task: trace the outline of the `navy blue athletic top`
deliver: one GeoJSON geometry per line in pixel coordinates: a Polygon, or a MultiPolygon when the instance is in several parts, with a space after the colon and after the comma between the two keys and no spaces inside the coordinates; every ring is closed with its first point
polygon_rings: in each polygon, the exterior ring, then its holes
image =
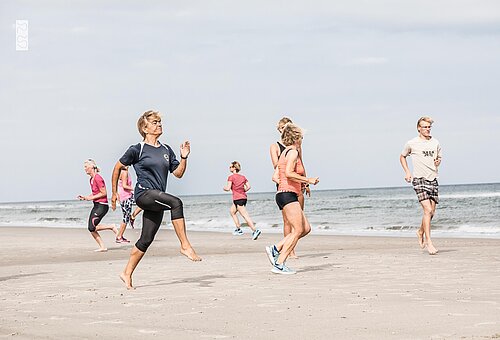
{"type": "Polygon", "coordinates": [[[167,145],[160,143],[160,147],[156,147],[143,143],[139,143],[131,146],[119,160],[125,166],[133,165],[137,176],[137,181],[134,194],[136,199],[142,195],[146,189],[154,189],[166,192],[168,173],[174,171],[180,164],[171,148],[167,145]]]}

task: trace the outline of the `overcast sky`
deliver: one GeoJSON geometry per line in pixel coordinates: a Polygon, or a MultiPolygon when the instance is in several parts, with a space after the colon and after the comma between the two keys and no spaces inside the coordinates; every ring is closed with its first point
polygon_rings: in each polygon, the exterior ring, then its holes
{"type": "Polygon", "coordinates": [[[307,130],[303,145],[305,165],[309,175],[321,177],[317,189],[405,186],[399,155],[406,141],[416,136],[416,120],[423,114],[435,118],[433,133],[443,148],[440,184],[499,182],[500,157],[496,155],[500,142],[500,2],[495,0],[445,0],[237,1],[0,1],[0,144],[2,149],[0,202],[70,199],[89,192],[88,176],[83,172],[83,161],[90,157],[98,161],[110,192],[110,176],[113,165],[130,145],[141,141],[135,125],[138,117],[144,110],[155,109],[163,112],[164,134],[161,139],[176,151],[183,140],[188,139],[193,143],[187,172],[182,181],[170,176],[168,191],[176,195],[222,193],[231,160],[239,161],[255,192],[274,190],[268,146],[279,138],[275,125],[284,113],[307,130]],[[29,51],[15,51],[15,20],[29,20],[29,51]]]}

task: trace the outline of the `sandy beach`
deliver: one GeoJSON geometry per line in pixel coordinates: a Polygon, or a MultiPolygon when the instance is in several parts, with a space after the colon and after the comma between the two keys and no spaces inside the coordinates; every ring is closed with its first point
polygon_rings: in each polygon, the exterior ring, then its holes
{"type": "MultiPolygon", "coordinates": [[[[398,238],[310,235],[300,242],[298,252],[300,259],[288,261],[288,265],[298,271],[297,275],[285,276],[273,274],[263,248],[279,239],[277,234],[264,234],[256,241],[250,240],[250,232],[238,238],[228,233],[189,232],[190,239],[204,261],[194,264],[178,253],[178,243],[173,231],[162,229],[133,277],[136,290],[127,291],[118,277],[127,260],[131,245],[115,245],[112,232],[102,232],[103,238],[109,249],[107,253],[94,253],[95,243],[85,229],[33,228],[0,228],[0,338],[29,339],[123,339],[134,338],[185,339],[500,339],[500,239],[434,239],[441,252],[436,256],[430,256],[418,247],[416,238],[398,238]]],[[[138,236],[138,231],[127,230],[126,235],[134,242],[138,236]]]]}

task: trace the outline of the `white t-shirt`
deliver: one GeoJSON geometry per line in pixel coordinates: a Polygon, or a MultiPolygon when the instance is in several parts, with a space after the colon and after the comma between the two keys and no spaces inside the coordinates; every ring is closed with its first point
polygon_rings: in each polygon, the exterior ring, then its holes
{"type": "Polygon", "coordinates": [[[442,157],[441,148],[437,139],[433,138],[428,140],[417,137],[407,141],[401,154],[405,157],[412,156],[413,170],[413,178],[424,178],[431,181],[438,177],[438,168],[434,165],[434,160],[442,157]]]}

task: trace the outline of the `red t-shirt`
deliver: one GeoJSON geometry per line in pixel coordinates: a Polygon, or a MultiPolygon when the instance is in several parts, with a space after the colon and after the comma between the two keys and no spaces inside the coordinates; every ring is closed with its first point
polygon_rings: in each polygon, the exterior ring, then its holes
{"type": "MultiPolygon", "coordinates": [[[[97,173],[94,177],[90,179],[90,183],[93,196],[99,193],[100,193],[100,188],[105,188],[105,183],[103,177],[98,174],[97,173]]],[[[96,200],[92,200],[95,202],[104,203],[108,203],[107,197],[103,197],[96,200]]]]}
{"type": "Polygon", "coordinates": [[[247,197],[246,193],[244,189],[244,185],[247,181],[246,177],[237,173],[233,174],[228,177],[228,181],[232,182],[232,183],[231,187],[233,200],[246,199],[247,197]]]}

